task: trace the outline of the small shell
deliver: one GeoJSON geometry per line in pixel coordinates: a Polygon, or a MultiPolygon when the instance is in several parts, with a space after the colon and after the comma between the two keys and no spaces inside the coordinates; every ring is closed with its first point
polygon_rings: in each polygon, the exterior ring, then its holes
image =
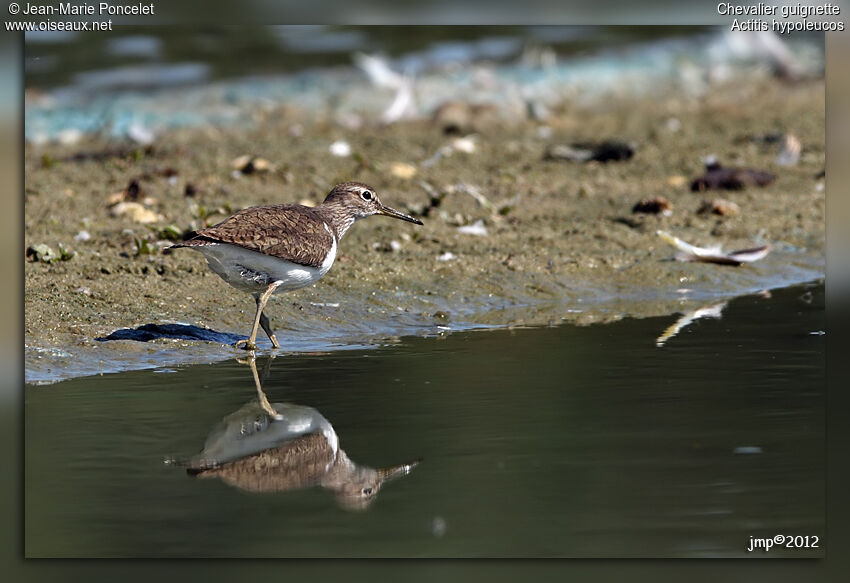
{"type": "Polygon", "coordinates": [[[734,216],[740,213],[740,208],[736,203],[723,199],[714,199],[710,201],[704,200],[697,212],[699,214],[709,214],[709,213],[721,216],[734,216]]]}
{"type": "Polygon", "coordinates": [[[263,173],[273,170],[273,165],[267,160],[262,158],[249,155],[242,155],[232,161],[232,168],[242,174],[263,173]]]}
{"type": "Polygon", "coordinates": [[[799,140],[792,134],[787,134],[784,138],[781,148],[775,160],[775,163],[780,166],[793,166],[797,164],[800,157],[802,146],[799,140]]]}
{"type": "Polygon", "coordinates": [[[410,164],[402,162],[393,162],[390,166],[390,173],[394,176],[404,179],[412,179],[417,173],[417,168],[410,164]]]}
{"type": "Polygon", "coordinates": [[[253,156],[247,155],[243,155],[234,159],[231,163],[232,167],[237,170],[240,170],[250,162],[253,156]]]}
{"type": "Polygon", "coordinates": [[[667,184],[672,187],[679,188],[687,184],[687,177],[680,175],[672,175],[667,178],[667,184]]]}
{"type": "Polygon", "coordinates": [[[123,191],[110,195],[107,200],[108,205],[113,205],[123,201],[136,201],[144,192],[138,179],[132,179],[123,191]]]}
{"type": "Polygon", "coordinates": [[[457,229],[458,233],[471,235],[484,236],[488,234],[485,226],[482,219],[480,219],[471,224],[462,226],[457,229]]]}
{"type": "Polygon", "coordinates": [[[632,212],[636,213],[659,214],[663,216],[667,216],[671,215],[673,206],[666,198],[659,196],[651,198],[645,198],[638,201],[632,208],[632,212]]]}
{"type": "Polygon", "coordinates": [[[351,145],[345,141],[340,140],[334,142],[329,146],[329,150],[332,155],[339,157],[346,157],[351,156],[352,152],[351,145]]]}
{"type": "Polygon", "coordinates": [[[440,127],[445,134],[455,134],[460,133],[470,128],[472,119],[471,108],[469,104],[461,101],[448,101],[441,104],[434,112],[432,116],[432,122],[440,127]]]}
{"type": "MultiPolygon", "coordinates": [[[[272,170],[272,165],[267,159],[257,157],[252,160],[254,171],[259,172],[267,172],[272,170]]],[[[241,171],[245,174],[245,169],[241,171]]]]}
{"type": "Polygon", "coordinates": [[[138,122],[135,122],[131,124],[127,130],[127,136],[136,143],[144,145],[151,145],[155,140],[156,136],[155,132],[151,129],[138,122]]]}
{"type": "Polygon", "coordinates": [[[163,220],[162,216],[136,202],[121,202],[110,208],[110,213],[115,217],[127,216],[136,223],[145,224],[153,223],[163,220]]]}
{"type": "Polygon", "coordinates": [[[474,138],[471,136],[465,136],[467,137],[456,138],[451,142],[451,146],[453,150],[469,154],[474,154],[477,148],[474,138]]]}

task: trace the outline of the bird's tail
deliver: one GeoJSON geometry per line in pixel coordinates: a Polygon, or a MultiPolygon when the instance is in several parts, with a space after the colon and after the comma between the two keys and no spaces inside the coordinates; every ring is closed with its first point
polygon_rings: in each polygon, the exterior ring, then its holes
{"type": "Polygon", "coordinates": [[[171,254],[175,249],[182,248],[197,247],[207,245],[210,243],[207,241],[195,239],[189,239],[174,244],[168,247],[163,250],[163,254],[171,254]]]}

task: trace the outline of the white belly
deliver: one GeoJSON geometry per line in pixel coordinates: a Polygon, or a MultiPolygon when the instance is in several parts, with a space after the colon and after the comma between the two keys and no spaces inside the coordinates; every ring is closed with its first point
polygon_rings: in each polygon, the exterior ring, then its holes
{"type": "Polygon", "coordinates": [[[282,282],[275,293],[301,288],[313,284],[328,272],[334,262],[337,250],[336,240],[321,266],[317,268],[296,264],[276,257],[256,252],[231,244],[219,243],[191,248],[203,253],[211,270],[220,276],[225,282],[238,289],[252,293],[262,292],[272,283],[278,281],[282,282]]]}

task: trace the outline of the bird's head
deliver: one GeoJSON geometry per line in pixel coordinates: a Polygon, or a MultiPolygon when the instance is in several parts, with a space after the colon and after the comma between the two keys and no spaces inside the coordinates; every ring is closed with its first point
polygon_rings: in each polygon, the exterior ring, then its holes
{"type": "Polygon", "coordinates": [[[396,210],[383,204],[373,188],[365,184],[357,182],[346,182],[335,186],[327,196],[323,204],[329,204],[338,205],[353,215],[355,219],[363,218],[374,215],[384,215],[420,225],[424,224],[420,220],[396,210]]]}

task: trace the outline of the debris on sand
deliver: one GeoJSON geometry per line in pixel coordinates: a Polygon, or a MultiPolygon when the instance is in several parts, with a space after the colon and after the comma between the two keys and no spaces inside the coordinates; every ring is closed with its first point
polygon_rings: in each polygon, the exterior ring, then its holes
{"type": "Polygon", "coordinates": [[[726,300],[721,302],[707,305],[691,311],[682,315],[676,322],[664,330],[660,336],[656,339],[656,347],[662,347],[669,340],[674,337],[684,328],[699,319],[706,318],[713,318],[718,319],[722,318],[722,312],[727,304],[726,300]]]}
{"type": "Polygon", "coordinates": [[[658,230],[657,235],[680,251],[675,257],[679,261],[702,262],[736,266],[746,263],[757,261],[764,258],[770,252],[770,245],[728,252],[723,252],[720,246],[705,248],[692,245],[664,231],[658,230]]]}
{"type": "Polygon", "coordinates": [[[137,257],[144,255],[155,255],[159,250],[157,244],[146,238],[134,237],[134,249],[133,247],[134,256],[137,257]]]}
{"type": "Polygon", "coordinates": [[[457,232],[463,234],[482,236],[486,236],[488,234],[486,228],[482,219],[478,219],[478,220],[471,224],[462,226],[457,228],[457,232]]]}
{"type": "Polygon", "coordinates": [[[109,205],[113,205],[123,201],[137,201],[144,192],[138,179],[132,179],[124,190],[113,194],[108,197],[107,202],[109,205]]]}
{"type": "Polygon", "coordinates": [[[712,200],[706,200],[702,201],[701,205],[697,211],[697,214],[712,214],[722,216],[734,216],[740,214],[740,208],[736,203],[723,199],[714,199],[712,200]]]}
{"type": "Polygon", "coordinates": [[[30,262],[35,262],[52,263],[60,261],[67,261],[75,256],[75,252],[65,248],[62,243],[58,243],[58,252],[56,252],[49,246],[45,244],[39,244],[28,247],[26,251],[26,259],[30,262]]]}
{"type": "Polygon", "coordinates": [[[805,76],[806,68],[779,34],[769,30],[757,31],[730,30],[726,32],[722,40],[709,49],[710,53],[717,55],[723,52],[736,59],[764,64],[769,67],[775,77],[789,81],[798,80],[805,76]]]}
{"type": "Polygon", "coordinates": [[[687,184],[687,178],[681,175],[672,175],[667,178],[667,184],[672,187],[676,188],[680,188],[687,184]]]}
{"type": "Polygon", "coordinates": [[[333,155],[337,157],[349,157],[352,153],[352,149],[349,143],[345,141],[339,140],[332,143],[329,147],[329,152],[333,155]]]}
{"type": "Polygon", "coordinates": [[[750,143],[759,146],[763,148],[768,147],[774,147],[775,145],[780,143],[783,138],[783,134],[775,132],[757,134],[751,133],[737,136],[733,141],[736,144],[745,144],[750,143]]]}
{"type": "Polygon", "coordinates": [[[155,132],[150,128],[145,126],[139,122],[133,122],[127,130],[127,136],[133,141],[144,146],[152,144],[155,140],[156,136],[155,132]]]}
{"type": "Polygon", "coordinates": [[[434,111],[432,115],[432,123],[440,127],[444,134],[451,135],[461,134],[470,130],[472,123],[472,106],[466,102],[451,100],[439,105],[434,111]]]}
{"type": "Polygon", "coordinates": [[[126,216],[136,223],[143,224],[148,224],[164,220],[161,215],[147,208],[141,204],[136,202],[121,202],[110,208],[110,213],[114,218],[126,216]]]}
{"type": "Polygon", "coordinates": [[[796,165],[799,161],[802,148],[801,141],[792,134],[787,134],[784,138],[779,152],[775,160],[775,165],[788,167],[796,165]]]}
{"type": "Polygon", "coordinates": [[[173,183],[173,182],[179,174],[179,171],[173,167],[169,166],[164,167],[159,167],[155,169],[149,173],[145,173],[144,177],[149,179],[151,175],[162,177],[169,179],[169,183],[173,183]]]}
{"type": "Polygon", "coordinates": [[[459,137],[452,140],[450,145],[453,151],[462,152],[468,154],[472,154],[476,152],[476,143],[473,135],[468,135],[470,136],[459,137]]]}
{"type": "Polygon", "coordinates": [[[157,199],[149,196],[145,196],[146,192],[142,187],[139,180],[134,178],[129,182],[127,187],[123,191],[115,193],[109,196],[107,200],[107,204],[110,208],[110,212],[113,216],[117,217],[125,215],[129,215],[134,221],[142,224],[162,220],[162,217],[147,208],[157,204],[157,199]]]}
{"type": "Polygon", "coordinates": [[[78,142],[84,137],[84,133],[80,130],[75,128],[68,128],[58,131],[55,139],[60,144],[67,146],[73,145],[78,142]]]}
{"type": "Polygon", "coordinates": [[[446,190],[448,194],[459,193],[464,193],[468,194],[482,207],[491,211],[495,211],[496,209],[494,205],[490,202],[488,198],[479,191],[478,188],[472,185],[464,183],[459,183],[459,184],[448,186],[446,190]]]}
{"type": "Polygon", "coordinates": [[[712,189],[741,190],[749,186],[758,186],[762,187],[770,184],[776,179],[775,175],[768,172],[747,168],[727,168],[722,166],[713,155],[706,159],[705,164],[706,171],[703,175],[696,178],[691,182],[691,191],[698,192],[712,189]]]}
{"type": "Polygon", "coordinates": [[[184,231],[175,225],[171,224],[161,228],[153,229],[158,239],[168,241],[178,241],[189,235],[193,231],[184,231]]]}
{"type": "Polygon", "coordinates": [[[396,240],[392,240],[388,243],[384,242],[376,242],[378,241],[372,243],[372,248],[379,252],[388,253],[399,252],[402,250],[402,246],[400,242],[396,240]]]}
{"type": "Polygon", "coordinates": [[[402,162],[391,162],[389,169],[391,174],[396,177],[406,180],[413,178],[417,173],[417,168],[410,164],[402,162]]]}
{"type": "Polygon", "coordinates": [[[83,151],[59,158],[60,161],[67,162],[100,161],[112,159],[132,159],[137,160],[155,154],[153,146],[146,146],[141,148],[136,147],[130,148],[113,148],[97,151],[83,151]]]}
{"type": "Polygon", "coordinates": [[[267,160],[260,157],[249,155],[243,155],[234,159],[231,164],[235,171],[239,172],[240,174],[247,175],[255,173],[264,173],[273,170],[273,165],[267,160]]]}
{"type": "Polygon", "coordinates": [[[655,197],[649,198],[644,198],[638,201],[632,208],[633,213],[659,214],[663,216],[670,216],[672,213],[673,206],[666,198],[659,196],[655,197]]]}
{"type": "Polygon", "coordinates": [[[425,190],[429,198],[429,202],[418,211],[413,211],[415,215],[426,217],[431,216],[441,205],[443,201],[449,193],[448,190],[441,190],[439,191],[426,181],[420,181],[419,186],[425,190]]]}
{"type": "Polygon", "coordinates": [[[469,103],[462,101],[450,100],[442,103],[434,111],[431,118],[432,124],[438,126],[445,135],[459,135],[485,129],[497,123],[498,119],[498,109],[494,104],[484,103],[469,103]]]}
{"type": "Polygon", "coordinates": [[[441,158],[450,156],[455,152],[459,152],[467,154],[474,154],[478,148],[475,139],[475,135],[473,134],[467,136],[454,138],[448,144],[441,147],[429,158],[422,162],[421,167],[428,168],[434,165],[441,158]]]}
{"type": "Polygon", "coordinates": [[[386,58],[378,56],[361,53],[357,53],[352,57],[355,63],[367,76],[372,84],[377,87],[391,89],[397,89],[404,81],[404,76],[392,70],[386,58]]]}
{"type": "Polygon", "coordinates": [[[675,117],[669,117],[665,122],[665,129],[670,132],[673,133],[677,132],[681,130],[682,125],[679,119],[675,117]]]}
{"type": "Polygon", "coordinates": [[[624,161],[632,158],[637,147],[633,144],[610,140],[597,143],[574,143],[570,145],[553,145],[549,147],[544,155],[544,160],[566,160],[576,162],[585,162],[594,161],[605,163],[612,161],[624,161]]]}
{"type": "Polygon", "coordinates": [[[361,53],[356,53],[354,57],[355,64],[365,73],[373,85],[380,88],[391,89],[396,91],[394,99],[381,116],[382,123],[390,124],[403,119],[414,117],[419,113],[414,98],[414,82],[412,78],[398,73],[391,68],[388,61],[383,57],[361,53]]]}

